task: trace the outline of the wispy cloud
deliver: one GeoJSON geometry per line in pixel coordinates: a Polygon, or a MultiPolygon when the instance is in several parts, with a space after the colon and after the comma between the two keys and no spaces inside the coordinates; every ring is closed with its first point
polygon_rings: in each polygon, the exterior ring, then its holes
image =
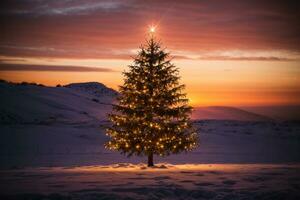
{"type": "Polygon", "coordinates": [[[255,57],[257,56],[251,57],[239,57],[221,56],[208,56],[206,57],[200,57],[197,59],[202,60],[223,60],[223,61],[227,60],[248,61],[299,61],[299,59],[286,58],[282,57],[255,57]]]}
{"type": "Polygon", "coordinates": [[[235,50],[227,51],[229,50],[225,51],[204,51],[197,53],[198,52],[182,51],[174,51],[174,58],[177,59],[198,60],[221,60],[225,61],[228,60],[232,60],[243,61],[241,60],[250,61],[300,61],[300,54],[296,52],[288,51],[254,51],[249,50],[247,51],[235,50]]]}
{"type": "Polygon", "coordinates": [[[175,59],[195,60],[204,60],[219,61],[217,60],[224,61],[261,61],[300,61],[300,59],[293,58],[275,57],[255,57],[257,56],[251,57],[239,57],[221,56],[201,56],[196,58],[192,58],[187,56],[182,55],[180,56],[174,56],[175,59]]]}
{"type": "Polygon", "coordinates": [[[137,50],[124,48],[125,49],[113,49],[104,47],[100,48],[82,47],[74,48],[76,47],[66,47],[34,46],[12,45],[0,45],[0,60],[2,56],[9,56],[13,51],[15,56],[27,57],[31,57],[58,58],[91,58],[114,59],[131,59],[131,56],[136,54],[137,50]]]}
{"type": "MultiPolygon", "coordinates": [[[[31,46],[0,45],[0,63],[1,61],[1,54],[9,56],[9,54],[12,50],[16,55],[23,57],[50,58],[78,58],[85,59],[89,58],[94,59],[110,59],[131,60],[133,55],[137,55],[138,49],[118,48],[120,49],[106,49],[81,48],[77,49],[68,47],[62,48],[31,46]]],[[[175,59],[200,60],[234,60],[257,61],[300,61],[300,54],[299,52],[283,50],[233,50],[213,51],[207,50],[197,51],[175,50],[170,49],[171,57],[175,59]]]]}
{"type": "Polygon", "coordinates": [[[103,2],[88,3],[81,5],[75,5],[67,7],[55,8],[49,8],[47,9],[43,12],[39,12],[39,14],[60,15],[77,14],[83,14],[94,11],[99,10],[105,10],[103,11],[113,10],[118,8],[122,5],[120,2],[110,1],[103,2]]]}
{"type": "Polygon", "coordinates": [[[113,72],[115,71],[109,68],[94,67],[78,66],[65,66],[45,65],[34,65],[18,64],[14,64],[0,63],[0,71],[45,71],[64,72],[113,72]]]}
{"type": "Polygon", "coordinates": [[[28,15],[36,15],[40,16],[45,15],[71,15],[69,14],[76,15],[87,14],[94,11],[111,11],[120,8],[123,4],[121,0],[115,0],[111,1],[107,0],[103,1],[96,1],[90,0],[82,1],[78,0],[76,1],[62,0],[57,2],[53,1],[35,1],[19,2],[20,6],[16,5],[12,9],[6,10],[0,10],[0,13],[5,14],[28,15]]]}

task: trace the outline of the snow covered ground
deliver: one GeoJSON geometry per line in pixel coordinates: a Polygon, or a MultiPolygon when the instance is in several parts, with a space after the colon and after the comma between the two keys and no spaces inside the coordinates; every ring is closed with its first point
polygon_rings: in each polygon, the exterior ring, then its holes
{"type": "MultiPolygon", "coordinates": [[[[71,166],[86,165],[109,164],[124,162],[138,163],[143,162],[145,158],[135,157],[128,158],[124,155],[104,149],[103,144],[108,139],[105,135],[104,130],[96,125],[88,123],[64,124],[46,125],[34,124],[4,125],[0,127],[2,140],[0,142],[0,152],[1,163],[0,167],[5,169],[35,166],[37,167],[42,166],[46,167],[53,166],[71,166]]],[[[200,144],[198,148],[192,152],[161,158],[155,156],[155,162],[184,163],[287,163],[300,161],[300,137],[299,139],[300,128],[299,124],[289,123],[253,122],[223,121],[200,121],[194,123],[199,130],[200,144]]]]}
{"type": "Polygon", "coordinates": [[[145,169],[144,165],[138,163],[145,162],[145,158],[137,157],[128,158],[124,155],[104,149],[103,145],[107,138],[102,127],[107,123],[106,114],[111,111],[111,103],[113,103],[117,93],[101,84],[95,83],[73,84],[63,87],[45,87],[27,84],[19,85],[4,82],[0,82],[0,132],[1,136],[0,145],[0,199],[144,199],[299,199],[298,193],[300,186],[299,168],[300,158],[300,124],[296,121],[274,121],[270,117],[235,108],[221,107],[197,108],[193,114],[194,125],[198,129],[200,146],[192,152],[166,157],[155,157],[154,162],[166,163],[154,169],[145,169]]]}
{"type": "Polygon", "coordinates": [[[0,171],[0,177],[1,199],[45,199],[49,200],[64,199],[149,199],[224,199],[228,200],[237,199],[268,199],[272,200],[283,199],[296,200],[300,198],[299,190],[300,188],[300,182],[299,165],[293,165],[279,164],[275,165],[269,164],[244,164],[240,165],[234,164],[190,164],[180,165],[160,164],[155,168],[148,168],[142,164],[137,165],[127,164],[116,164],[107,166],[69,167],[36,168],[21,170],[0,171]]]}
{"type": "MultiPolygon", "coordinates": [[[[101,126],[106,124],[106,114],[111,111],[111,103],[113,103],[117,93],[101,84],[93,82],[89,83],[71,84],[64,87],[45,87],[28,84],[19,85],[1,82],[0,87],[0,130],[1,134],[0,147],[1,168],[17,168],[29,166],[63,166],[109,164],[120,162],[128,162],[137,163],[143,161],[143,158],[127,158],[115,152],[108,151],[103,148],[103,144],[107,139],[101,126]]],[[[193,118],[200,137],[200,147],[193,152],[162,158],[154,158],[159,162],[182,163],[276,163],[299,162],[300,125],[296,122],[279,122],[273,121],[268,117],[235,108],[225,107],[210,107],[206,108],[196,108],[193,114],[193,118]]]]}

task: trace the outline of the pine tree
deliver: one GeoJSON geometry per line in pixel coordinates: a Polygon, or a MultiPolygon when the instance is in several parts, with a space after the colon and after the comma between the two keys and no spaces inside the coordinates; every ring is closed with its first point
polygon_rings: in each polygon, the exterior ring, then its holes
{"type": "Polygon", "coordinates": [[[178,68],[171,63],[170,55],[161,48],[160,42],[157,42],[153,36],[145,44],[141,46],[138,54],[135,58],[133,64],[129,66],[129,72],[123,72],[124,76],[124,84],[119,89],[120,94],[117,100],[117,104],[113,106],[113,111],[109,116],[109,120],[113,123],[106,131],[107,135],[110,136],[110,141],[105,144],[106,148],[116,150],[129,156],[133,155],[144,156],[148,156],[148,166],[154,166],[153,161],[153,155],[165,156],[174,153],[191,150],[197,146],[197,135],[193,127],[189,116],[193,108],[188,105],[188,100],[183,92],[185,86],[178,83],[180,79],[178,68]]]}

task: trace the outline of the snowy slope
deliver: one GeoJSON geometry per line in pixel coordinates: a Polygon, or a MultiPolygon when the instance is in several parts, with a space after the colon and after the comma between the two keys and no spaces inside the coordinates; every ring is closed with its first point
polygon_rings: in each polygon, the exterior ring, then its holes
{"type": "Polygon", "coordinates": [[[273,119],[281,121],[299,121],[300,119],[300,105],[287,105],[283,106],[259,106],[253,107],[255,106],[249,107],[251,106],[245,107],[241,107],[243,110],[260,114],[271,117],[273,119]]]}
{"type": "Polygon", "coordinates": [[[86,93],[90,93],[91,94],[99,97],[108,96],[116,96],[118,93],[114,90],[105,86],[104,84],[96,82],[86,82],[84,83],[73,83],[66,85],[62,86],[65,87],[75,89],[86,93]]]}
{"type": "MultiPolygon", "coordinates": [[[[111,111],[111,105],[114,101],[117,93],[101,84],[95,83],[71,84],[64,87],[46,87],[26,84],[20,85],[0,82],[0,162],[0,168],[7,168],[27,166],[62,166],[110,164],[122,162],[138,163],[145,159],[135,157],[129,158],[116,152],[112,152],[104,149],[103,144],[108,140],[101,125],[106,123],[106,114],[111,111]]],[[[194,110],[193,118],[200,137],[200,147],[190,153],[171,156],[166,158],[155,157],[155,161],[175,163],[265,163],[300,162],[300,134],[300,124],[293,122],[274,122],[265,117],[238,109],[226,107],[212,107],[208,108],[198,108],[194,110]],[[230,121],[234,119],[240,121],[230,121]]]]}
{"type": "Polygon", "coordinates": [[[99,83],[94,83],[72,84],[65,87],[47,87],[32,85],[19,85],[0,82],[0,96],[1,100],[0,109],[0,122],[3,123],[13,124],[28,123],[41,124],[45,123],[47,124],[56,122],[73,123],[102,120],[106,118],[106,114],[111,110],[111,104],[114,100],[117,94],[115,91],[99,83]]]}
{"type": "Polygon", "coordinates": [[[194,108],[192,116],[192,119],[198,120],[203,119],[208,119],[225,120],[229,120],[250,121],[269,121],[272,119],[265,116],[257,114],[240,109],[232,107],[212,106],[210,107],[198,107],[194,108]]]}
{"type": "MultiPolygon", "coordinates": [[[[116,152],[104,149],[104,144],[108,139],[105,135],[105,131],[95,124],[81,123],[75,123],[73,124],[49,124],[51,125],[37,124],[0,125],[1,140],[0,141],[0,168],[11,168],[27,166],[78,166],[110,164],[128,162],[133,163],[146,162],[146,157],[127,157],[116,152]]],[[[155,162],[166,162],[174,164],[195,163],[279,163],[300,162],[300,125],[291,123],[254,122],[220,121],[211,120],[207,121],[201,121],[194,123],[200,138],[199,143],[199,147],[192,152],[188,153],[184,153],[167,157],[154,157],[155,162]]]]}
{"type": "Polygon", "coordinates": [[[0,171],[0,199],[7,200],[105,200],[158,200],[162,199],[167,200],[280,200],[296,200],[300,199],[299,189],[300,169],[299,164],[190,164],[179,165],[163,164],[159,164],[154,168],[148,168],[142,164],[135,165],[126,163],[120,163],[112,165],[82,166],[80,167],[59,167],[39,168],[19,169],[0,171]]]}
{"type": "MultiPolygon", "coordinates": [[[[1,100],[0,109],[0,123],[9,123],[13,124],[18,123],[43,123],[64,122],[75,123],[85,121],[102,120],[106,120],[106,115],[111,109],[111,105],[118,94],[115,90],[108,88],[104,85],[96,82],[80,83],[74,83],[60,87],[48,87],[26,84],[28,85],[13,84],[4,82],[0,82],[0,96],[1,100]]],[[[270,118],[240,109],[231,107],[196,107],[193,112],[192,119],[199,120],[206,119],[229,120],[254,121],[268,121],[270,118]]]]}

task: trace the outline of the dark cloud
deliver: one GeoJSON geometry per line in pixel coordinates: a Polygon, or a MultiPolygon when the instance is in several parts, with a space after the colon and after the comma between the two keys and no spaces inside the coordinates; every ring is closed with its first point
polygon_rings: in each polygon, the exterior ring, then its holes
{"type": "Polygon", "coordinates": [[[114,72],[112,69],[108,68],[93,67],[73,66],[62,66],[42,65],[34,65],[18,64],[14,64],[0,63],[0,71],[46,71],[65,72],[114,72]]]}
{"type": "Polygon", "coordinates": [[[39,58],[37,57],[50,58],[77,58],[81,58],[114,59],[131,59],[132,53],[127,49],[121,50],[123,49],[116,50],[107,48],[99,49],[92,49],[87,47],[83,47],[73,48],[67,47],[63,48],[63,47],[58,48],[50,47],[28,46],[14,45],[0,45],[0,55],[5,56],[10,56],[12,55],[22,57],[32,57],[39,58]]]}

